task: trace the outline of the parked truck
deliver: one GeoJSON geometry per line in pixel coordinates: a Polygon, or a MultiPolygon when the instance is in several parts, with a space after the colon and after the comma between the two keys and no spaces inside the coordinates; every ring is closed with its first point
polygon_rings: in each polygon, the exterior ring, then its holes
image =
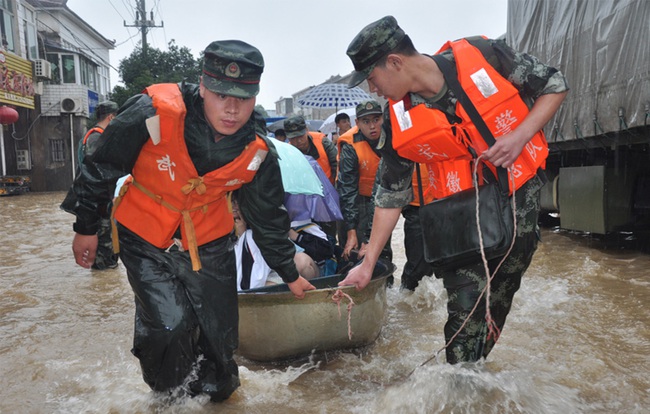
{"type": "Polygon", "coordinates": [[[568,80],[571,90],[558,112],[545,128],[550,151],[547,166],[548,183],[543,190],[542,210],[559,216],[560,228],[602,234],[630,231],[648,234],[650,224],[650,0],[509,0],[506,41],[517,50],[524,51],[560,69],[568,80]]]}

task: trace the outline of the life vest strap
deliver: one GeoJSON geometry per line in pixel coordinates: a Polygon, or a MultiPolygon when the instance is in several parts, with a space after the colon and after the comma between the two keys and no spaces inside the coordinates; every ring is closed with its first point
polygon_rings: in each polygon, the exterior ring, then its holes
{"type": "MultiPolygon", "coordinates": [[[[133,185],[146,195],[167,208],[182,215],[185,231],[187,238],[188,248],[190,255],[193,270],[198,272],[201,268],[201,264],[198,252],[198,247],[196,233],[190,214],[195,211],[202,210],[207,213],[207,204],[202,205],[191,209],[179,209],[166,201],[160,196],[153,193],[137,181],[133,180],[131,184],[133,185]]],[[[198,178],[196,179],[191,179],[189,183],[183,188],[188,188],[187,194],[188,193],[196,188],[198,193],[201,194],[198,189],[202,187],[205,193],[205,186],[202,181],[203,180],[198,178]]]]}
{"type": "Polygon", "coordinates": [[[118,195],[113,201],[113,205],[111,211],[110,217],[111,225],[112,243],[113,249],[114,254],[118,254],[120,250],[118,234],[118,231],[115,218],[115,213],[123,198],[127,191],[132,179],[127,179],[123,184],[119,191],[118,195]]]}
{"type": "Polygon", "coordinates": [[[188,195],[191,191],[196,190],[197,194],[201,195],[205,193],[207,188],[203,181],[203,177],[199,177],[197,178],[193,178],[189,179],[187,184],[182,187],[181,190],[183,194],[188,195]]]}

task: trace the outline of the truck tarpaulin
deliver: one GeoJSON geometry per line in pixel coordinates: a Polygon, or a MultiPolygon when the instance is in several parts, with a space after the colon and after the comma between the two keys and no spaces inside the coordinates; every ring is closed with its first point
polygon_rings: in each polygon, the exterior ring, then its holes
{"type": "Polygon", "coordinates": [[[648,44],[650,37],[650,2],[646,0],[575,0],[569,1],[549,0],[508,0],[507,43],[515,49],[526,52],[560,69],[565,75],[571,88],[569,95],[552,121],[548,123],[545,131],[550,142],[592,136],[642,126],[650,122],[648,115],[650,103],[650,48],[648,44]]]}

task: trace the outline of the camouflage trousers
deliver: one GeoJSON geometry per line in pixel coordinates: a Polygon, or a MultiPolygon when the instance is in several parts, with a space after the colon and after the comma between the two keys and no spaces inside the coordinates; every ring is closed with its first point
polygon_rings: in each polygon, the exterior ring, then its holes
{"type": "Polygon", "coordinates": [[[117,267],[118,259],[118,255],[113,252],[111,228],[111,222],[109,217],[102,217],[99,222],[98,231],[98,244],[95,261],[92,267],[93,269],[100,270],[117,267]]]}
{"type": "MultiPolygon", "coordinates": [[[[535,176],[515,192],[516,206],[517,232],[514,247],[491,282],[490,313],[500,332],[502,331],[515,294],[520,286],[521,278],[531,262],[539,240],[538,217],[540,208],[539,191],[543,184],[542,178],[535,176]]],[[[446,344],[455,335],[467,318],[486,285],[486,276],[483,262],[473,265],[449,271],[436,272],[436,276],[442,278],[448,297],[448,319],[444,329],[446,344]]],[[[485,294],[476,309],[463,328],[446,348],[447,363],[472,362],[488,355],[494,346],[498,338],[488,338],[488,327],[486,321],[485,294]]],[[[491,274],[503,257],[499,257],[488,262],[491,274]]]]}

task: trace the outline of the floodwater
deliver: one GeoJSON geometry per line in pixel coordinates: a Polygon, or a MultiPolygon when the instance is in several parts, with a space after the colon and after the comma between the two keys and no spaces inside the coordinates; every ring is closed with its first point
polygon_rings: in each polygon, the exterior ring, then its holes
{"type": "MultiPolygon", "coordinates": [[[[57,209],[65,193],[41,193],[0,198],[1,240],[0,265],[0,413],[454,413],[647,413],[650,409],[650,255],[631,251],[601,248],[594,240],[545,229],[542,243],[516,297],[502,337],[486,363],[469,366],[451,366],[434,359],[424,365],[443,345],[446,297],[440,281],[428,277],[413,295],[395,288],[388,290],[388,310],[383,331],[375,344],[354,352],[334,352],[290,363],[261,365],[238,357],[242,385],[226,403],[213,404],[200,397],[168,405],[156,399],[141,379],[138,361],[130,354],[134,304],[123,267],[98,273],[75,266],[70,249],[73,217],[57,209]]],[[[404,262],[400,230],[393,238],[399,277],[404,262]]]]}

